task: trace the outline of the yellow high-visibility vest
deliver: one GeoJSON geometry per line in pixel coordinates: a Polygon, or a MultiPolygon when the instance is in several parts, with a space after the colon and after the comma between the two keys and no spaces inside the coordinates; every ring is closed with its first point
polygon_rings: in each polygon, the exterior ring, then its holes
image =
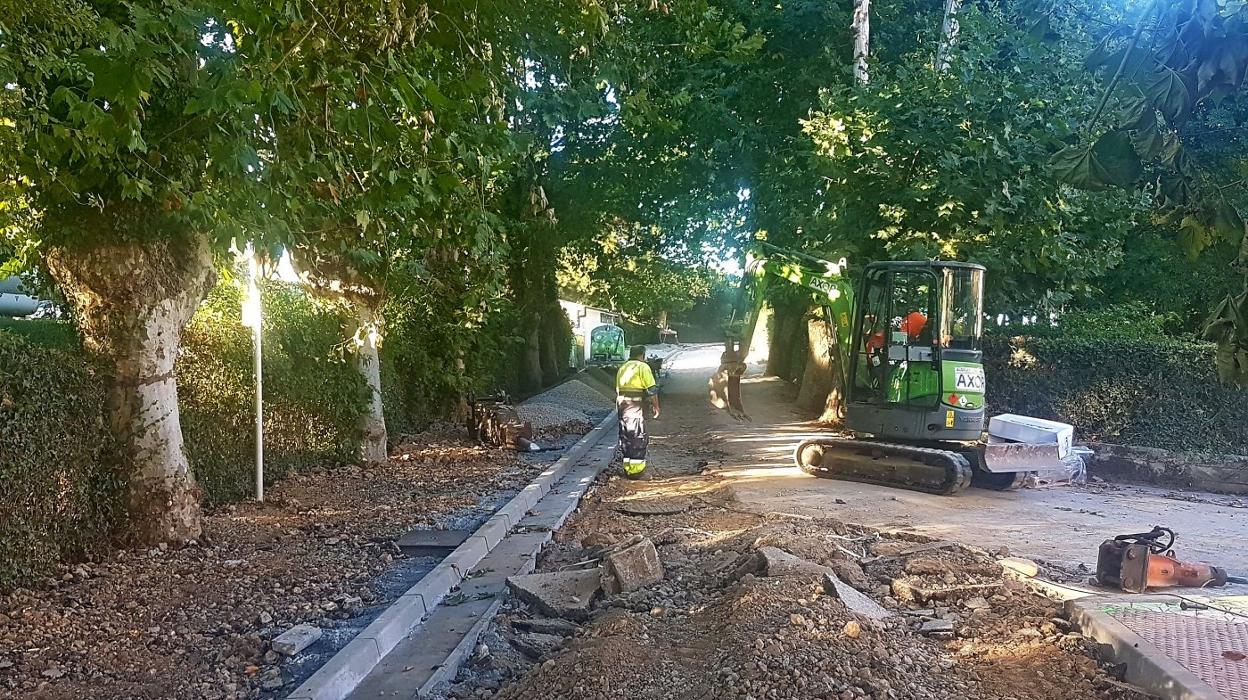
{"type": "Polygon", "coordinates": [[[617,372],[615,383],[618,394],[626,396],[641,396],[653,393],[657,386],[652,370],[647,363],[637,360],[630,360],[622,365],[617,372]]]}

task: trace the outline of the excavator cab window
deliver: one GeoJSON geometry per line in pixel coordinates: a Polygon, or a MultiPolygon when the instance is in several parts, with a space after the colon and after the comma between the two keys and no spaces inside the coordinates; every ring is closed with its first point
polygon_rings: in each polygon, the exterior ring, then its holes
{"type": "Polygon", "coordinates": [[[929,269],[884,269],[870,271],[866,279],[859,322],[859,338],[854,360],[854,400],[872,403],[935,405],[939,400],[939,378],[934,361],[935,313],[938,279],[929,269]]]}

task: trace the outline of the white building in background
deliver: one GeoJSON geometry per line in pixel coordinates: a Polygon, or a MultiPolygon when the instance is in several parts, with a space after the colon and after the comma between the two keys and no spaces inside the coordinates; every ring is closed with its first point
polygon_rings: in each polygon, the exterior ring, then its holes
{"type": "Polygon", "coordinates": [[[570,362],[575,367],[585,367],[588,349],[590,345],[590,332],[597,326],[606,324],[613,325],[618,325],[621,319],[621,314],[611,311],[592,307],[576,302],[560,299],[559,303],[570,321],[576,345],[572,350],[570,362]]]}

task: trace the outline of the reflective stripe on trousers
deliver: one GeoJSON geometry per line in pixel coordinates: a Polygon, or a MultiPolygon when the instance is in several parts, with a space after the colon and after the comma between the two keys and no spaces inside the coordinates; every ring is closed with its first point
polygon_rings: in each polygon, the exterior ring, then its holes
{"type": "Polygon", "coordinates": [[[645,421],[642,401],[626,397],[618,397],[617,402],[617,413],[619,425],[619,439],[624,461],[624,472],[630,476],[639,475],[646,467],[646,455],[648,444],[648,437],[645,430],[645,421]]]}

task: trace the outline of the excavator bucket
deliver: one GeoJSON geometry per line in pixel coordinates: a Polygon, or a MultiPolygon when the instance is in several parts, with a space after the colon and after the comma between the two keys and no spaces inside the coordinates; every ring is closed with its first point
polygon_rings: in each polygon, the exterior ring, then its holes
{"type": "Polygon", "coordinates": [[[744,409],[741,398],[741,379],[746,370],[743,354],[736,346],[731,340],[726,343],[725,350],[721,355],[720,364],[708,383],[710,403],[717,408],[726,410],[737,420],[747,421],[751,419],[744,409]]]}

